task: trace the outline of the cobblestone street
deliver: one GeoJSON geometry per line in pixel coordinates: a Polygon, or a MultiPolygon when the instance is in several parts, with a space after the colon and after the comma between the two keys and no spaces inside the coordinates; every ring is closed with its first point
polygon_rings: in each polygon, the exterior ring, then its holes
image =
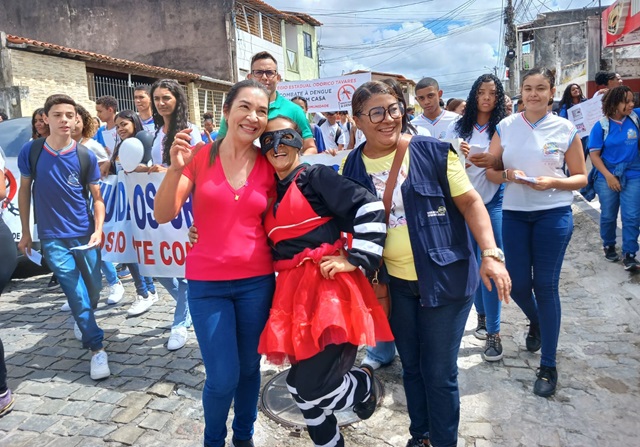
{"type": "MultiPolygon", "coordinates": [[[[193,330],[185,347],[172,353],[166,349],[174,305],[170,296],[159,286],[160,301],[145,314],[128,319],[126,311],[136,295],[132,282],[126,282],[127,297],[117,306],[107,306],[103,298],[97,312],[98,324],[103,328],[112,376],[98,383],[89,378],[89,354],[74,337],[72,316],[59,308],[66,301],[60,289],[46,290],[47,275],[11,281],[0,302],[0,334],[5,346],[10,389],[17,395],[14,410],[0,420],[0,446],[92,447],[97,446],[202,446],[203,415],[200,397],[204,379],[204,370],[193,330]]],[[[640,411],[640,275],[630,276],[619,263],[611,264],[603,259],[597,224],[589,214],[593,211],[579,200],[574,208],[575,229],[564,264],[561,282],[563,319],[558,356],[559,385],[556,395],[548,400],[534,396],[532,390],[540,353],[532,354],[523,347],[527,321],[514,303],[504,306],[501,333],[506,357],[492,365],[481,360],[482,342],[474,338],[475,312],[471,312],[459,358],[462,407],[459,447],[522,446],[638,446],[638,415],[640,411]]],[[[393,365],[378,371],[386,392],[381,406],[371,419],[343,428],[347,446],[404,446],[409,435],[400,363],[397,357],[393,365]]],[[[254,438],[258,447],[311,446],[308,436],[280,426],[260,412],[254,438]]],[[[263,384],[280,370],[267,364],[263,365],[263,384]]]]}

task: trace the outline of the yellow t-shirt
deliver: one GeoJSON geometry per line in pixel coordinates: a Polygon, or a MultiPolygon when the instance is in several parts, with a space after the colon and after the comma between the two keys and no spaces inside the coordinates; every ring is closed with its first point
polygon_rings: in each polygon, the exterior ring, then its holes
{"type": "MultiPolygon", "coordinates": [[[[409,236],[402,195],[400,188],[408,176],[410,156],[407,150],[400,169],[393,194],[386,241],[383,253],[384,261],[390,275],[406,280],[417,280],[417,276],[409,236]]],[[[363,160],[367,173],[371,175],[378,197],[382,200],[388,177],[396,151],[393,152],[383,157],[375,159],[370,159],[363,154],[363,160]]],[[[455,152],[449,151],[448,157],[447,176],[452,197],[462,195],[473,188],[455,152]]]]}

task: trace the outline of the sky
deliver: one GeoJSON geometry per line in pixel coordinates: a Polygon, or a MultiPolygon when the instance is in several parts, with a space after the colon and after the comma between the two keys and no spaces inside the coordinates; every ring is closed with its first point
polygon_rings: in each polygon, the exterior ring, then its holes
{"type": "MultiPolygon", "coordinates": [[[[445,97],[465,97],[474,80],[483,73],[497,71],[500,78],[504,77],[504,56],[502,12],[507,0],[263,0],[280,10],[306,12],[324,24],[318,30],[321,66],[320,77],[329,77],[360,69],[401,74],[415,81],[427,76],[437,78],[445,97]]],[[[516,24],[529,22],[543,12],[598,6],[598,0],[513,0],[516,11],[516,24]]],[[[603,6],[612,4],[613,0],[601,0],[603,6]]]]}

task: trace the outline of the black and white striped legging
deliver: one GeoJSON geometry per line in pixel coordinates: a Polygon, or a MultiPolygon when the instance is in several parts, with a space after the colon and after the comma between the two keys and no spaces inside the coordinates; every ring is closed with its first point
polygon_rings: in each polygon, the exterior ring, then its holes
{"type": "Polygon", "coordinates": [[[292,366],[286,380],[288,388],[305,419],[310,437],[316,447],[343,447],[344,443],[334,412],[348,408],[368,398],[371,391],[372,382],[370,376],[361,369],[353,366],[358,347],[350,344],[328,345],[322,352],[311,358],[301,361],[292,366]]]}

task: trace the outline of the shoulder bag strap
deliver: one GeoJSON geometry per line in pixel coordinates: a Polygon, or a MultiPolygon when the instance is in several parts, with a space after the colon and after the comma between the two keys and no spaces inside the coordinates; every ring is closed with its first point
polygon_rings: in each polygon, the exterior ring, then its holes
{"type": "Polygon", "coordinates": [[[386,184],[382,200],[385,208],[386,220],[387,226],[389,219],[393,192],[397,181],[398,174],[411,139],[411,135],[402,134],[398,141],[396,151],[386,184]]]}

